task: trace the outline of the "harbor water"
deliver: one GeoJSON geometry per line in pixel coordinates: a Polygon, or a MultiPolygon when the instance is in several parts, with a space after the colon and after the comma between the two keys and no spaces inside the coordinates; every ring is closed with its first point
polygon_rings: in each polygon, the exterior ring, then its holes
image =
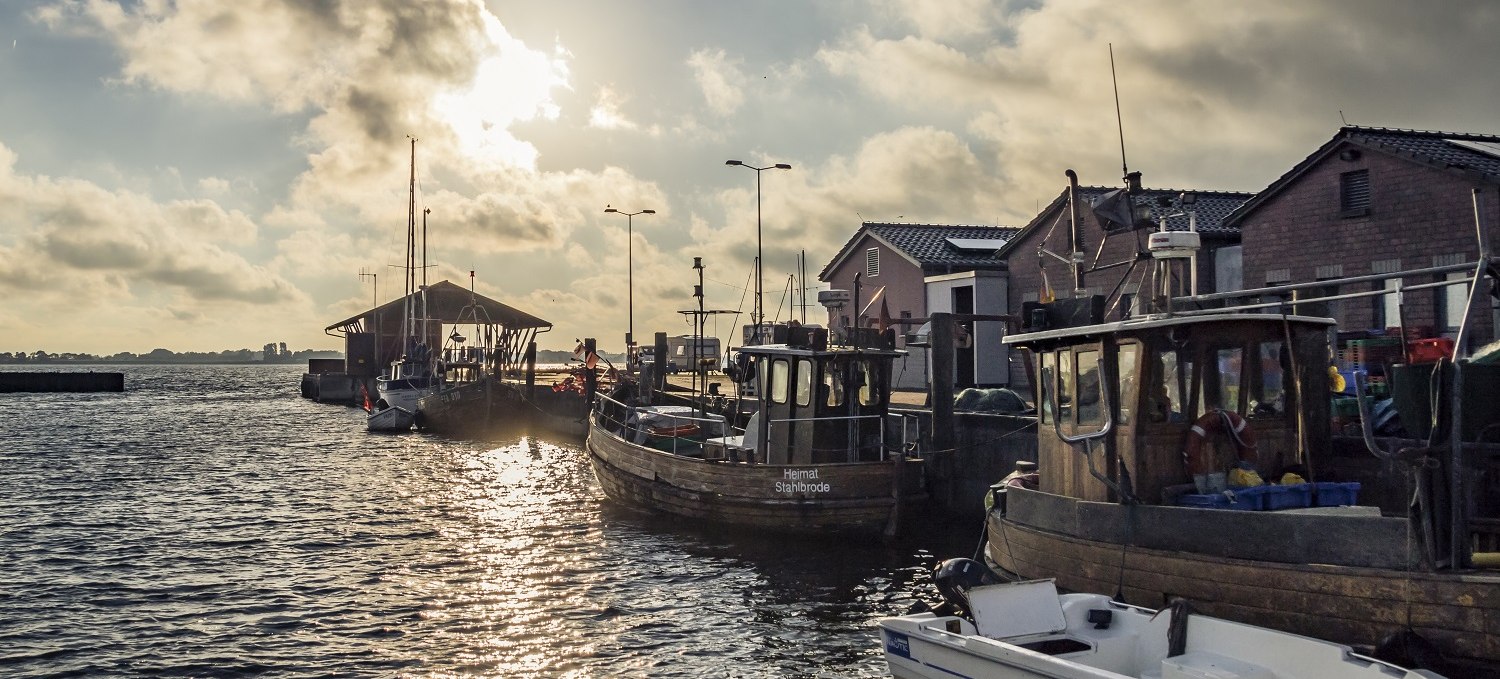
{"type": "Polygon", "coordinates": [[[941,526],[893,544],[731,533],[638,512],[603,499],[579,441],[515,431],[484,441],[449,440],[426,434],[382,435],[365,432],[362,411],[298,398],[299,366],[111,366],[97,369],[125,372],[126,393],[0,395],[7,419],[0,455],[0,676],[351,677],[871,677],[885,674],[873,620],[933,598],[930,571],[941,558],[972,555],[980,526],[941,526]]]}

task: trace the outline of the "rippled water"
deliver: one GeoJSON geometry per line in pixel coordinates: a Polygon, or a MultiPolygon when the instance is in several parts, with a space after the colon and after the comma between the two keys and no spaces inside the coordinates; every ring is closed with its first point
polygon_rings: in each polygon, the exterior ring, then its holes
{"type": "Polygon", "coordinates": [[[579,443],[522,434],[480,442],[366,433],[362,411],[301,400],[298,366],[129,366],[126,372],[125,394],[0,394],[5,419],[0,457],[0,676],[565,676],[859,677],[885,674],[872,621],[931,596],[929,572],[938,559],[973,551],[978,525],[923,532],[923,539],[895,544],[843,544],[695,528],[614,505],[602,497],[579,443]]]}

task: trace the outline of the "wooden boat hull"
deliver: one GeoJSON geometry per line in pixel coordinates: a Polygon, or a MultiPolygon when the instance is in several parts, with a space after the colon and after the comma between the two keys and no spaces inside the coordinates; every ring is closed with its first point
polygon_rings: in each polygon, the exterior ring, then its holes
{"type": "MultiPolygon", "coordinates": [[[[1357,646],[1372,646],[1407,626],[1434,643],[1448,659],[1486,669],[1500,665],[1500,576],[1476,573],[1435,573],[1391,563],[1383,567],[1337,564],[1339,549],[1353,550],[1366,537],[1357,530],[1343,536],[1325,528],[1331,524],[1305,526],[1303,530],[1274,527],[1277,521],[1296,522],[1299,516],[1255,516],[1275,513],[1169,507],[1140,507],[1130,511],[1138,512],[1132,538],[1123,542],[1101,504],[1025,491],[1008,496],[1006,512],[992,511],[988,518],[987,556],[996,566],[1026,578],[1054,578],[1063,590],[1109,594],[1121,592],[1126,603],[1159,608],[1175,597],[1187,597],[1198,612],[1217,617],[1357,646]],[[1291,558],[1260,538],[1277,535],[1287,549],[1323,550],[1323,558],[1303,556],[1300,563],[1234,553],[1237,545],[1246,550],[1263,549],[1276,558],[1291,558]],[[1216,540],[1226,547],[1218,554],[1162,547],[1174,531],[1183,540],[1216,540]],[[1217,531],[1205,529],[1205,521],[1220,525],[1217,531]]],[[[1363,522],[1371,542],[1380,548],[1379,523],[1363,522]]],[[[1374,563],[1369,554],[1350,554],[1348,564],[1374,563]]]]}
{"type": "Polygon", "coordinates": [[[927,499],[922,486],[922,466],[919,460],[805,465],[761,465],[704,460],[665,452],[628,442],[594,422],[590,426],[586,446],[594,472],[605,494],[611,499],[695,520],[782,532],[812,533],[835,532],[879,532],[887,529],[894,510],[927,499]]]}

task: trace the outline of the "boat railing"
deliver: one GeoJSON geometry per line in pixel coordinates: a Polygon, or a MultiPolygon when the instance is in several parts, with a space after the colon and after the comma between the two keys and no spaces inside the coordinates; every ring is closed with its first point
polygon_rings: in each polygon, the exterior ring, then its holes
{"type": "Polygon", "coordinates": [[[724,416],[714,414],[694,415],[685,413],[652,411],[629,405],[601,393],[596,395],[595,412],[605,429],[627,441],[640,445],[638,438],[649,437],[670,442],[670,450],[664,452],[693,457],[702,455],[704,441],[715,433],[726,434],[729,427],[724,416]],[[642,412],[650,414],[667,427],[643,425],[639,417],[642,412]]]}

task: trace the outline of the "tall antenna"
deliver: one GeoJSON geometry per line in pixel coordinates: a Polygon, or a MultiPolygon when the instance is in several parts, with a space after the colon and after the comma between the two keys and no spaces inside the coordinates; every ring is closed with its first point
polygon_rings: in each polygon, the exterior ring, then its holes
{"type": "Polygon", "coordinates": [[[1126,158],[1122,119],[1119,100],[1118,87],[1112,48],[1112,43],[1109,43],[1109,50],[1111,69],[1111,74],[1117,117],[1117,124],[1119,131],[1120,144],[1122,160],[1122,177],[1129,174],[1126,158]]]}

